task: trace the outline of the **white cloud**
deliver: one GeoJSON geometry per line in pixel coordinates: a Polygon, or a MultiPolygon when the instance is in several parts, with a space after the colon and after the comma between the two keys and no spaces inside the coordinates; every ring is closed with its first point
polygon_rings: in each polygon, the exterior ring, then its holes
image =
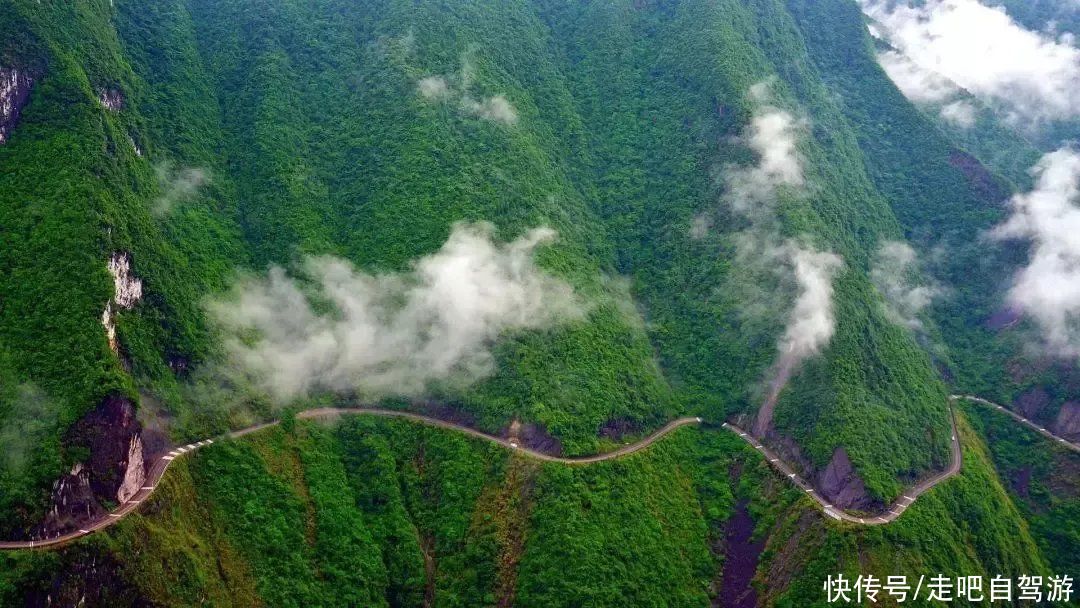
{"type": "Polygon", "coordinates": [[[789,316],[789,321],[780,343],[782,358],[794,366],[816,353],[831,340],[835,329],[832,279],[843,266],[842,258],[830,252],[821,252],[789,242],[786,248],[798,287],[798,294],[789,316]]]}
{"type": "Polygon", "coordinates": [[[1044,156],[1032,171],[1038,180],[1033,191],[1015,195],[1010,202],[1014,215],[991,232],[992,236],[999,239],[1026,239],[1032,244],[1029,264],[1018,273],[1008,295],[1010,302],[1034,318],[1043,331],[1045,345],[1052,353],[1069,356],[1080,355],[1080,153],[1070,149],[1062,149],[1044,156]]]}
{"type": "MultiPolygon", "coordinates": [[[[1080,105],[1075,102],[1080,96],[1080,51],[1066,40],[1027,30],[1011,19],[1002,8],[989,7],[974,0],[927,0],[914,6],[907,3],[884,0],[860,0],[864,11],[883,29],[887,38],[918,70],[944,78],[982,99],[1003,104],[1015,117],[1036,121],[1080,116],[1080,105]]],[[[916,87],[921,78],[893,65],[889,75],[899,74],[898,84],[905,93],[935,92],[935,87],[916,87]]],[[[896,59],[886,54],[882,59],[887,63],[896,59]]]]}
{"type": "Polygon", "coordinates": [[[690,237],[696,240],[704,238],[710,231],[713,227],[711,216],[706,213],[700,213],[691,219],[690,237]]]}
{"type": "Polygon", "coordinates": [[[967,101],[960,100],[952,102],[942,107],[940,111],[940,116],[947,122],[955,126],[966,129],[973,127],[976,121],[976,109],[974,105],[967,101]]]}
{"type": "Polygon", "coordinates": [[[22,384],[14,387],[4,387],[0,394],[0,399],[10,398],[6,405],[10,407],[5,416],[0,418],[0,444],[3,448],[0,452],[0,474],[6,474],[12,479],[21,478],[39,453],[42,443],[58,428],[61,415],[61,408],[58,402],[52,400],[41,390],[32,384],[22,384]]]}
{"type": "Polygon", "coordinates": [[[886,51],[878,55],[879,62],[890,78],[907,98],[918,103],[939,103],[947,100],[959,92],[958,88],[952,83],[935,72],[926,69],[916,64],[904,55],[896,51],[886,51]]]}
{"type": "Polygon", "coordinates": [[[502,94],[478,99],[471,94],[470,89],[475,78],[475,69],[468,60],[463,60],[461,69],[458,75],[450,78],[439,75],[427,76],[417,81],[417,91],[426,99],[434,102],[458,100],[462,110],[467,114],[509,126],[515,125],[519,118],[516,110],[509,100],[502,94]],[[456,81],[456,86],[451,82],[456,81]]]}
{"type": "Polygon", "coordinates": [[[770,251],[767,256],[774,262],[780,260],[788,265],[797,285],[797,295],[793,306],[789,313],[784,333],[778,343],[779,356],[771,370],[765,397],[758,411],[753,430],[756,437],[764,437],[770,428],[775,407],[780,394],[794,373],[804,361],[820,352],[830,341],[835,331],[836,324],[833,295],[833,278],[843,267],[843,259],[835,254],[805,247],[793,241],[789,241],[783,245],[770,251]]]}
{"type": "MultiPolygon", "coordinates": [[[[804,194],[806,180],[798,144],[806,129],[806,124],[787,111],[770,104],[770,85],[767,81],[754,85],[749,92],[750,98],[758,104],[751,121],[741,139],[758,157],[757,163],[749,166],[734,166],[725,168],[727,190],[725,199],[732,209],[751,220],[750,228],[735,237],[740,262],[765,266],[766,270],[794,278],[798,291],[779,349],[787,367],[791,368],[819,350],[831,338],[834,325],[831,304],[831,277],[842,265],[841,258],[829,252],[821,252],[803,246],[792,240],[781,242],[775,215],[776,200],[783,188],[790,188],[794,194],[804,194]]],[[[693,225],[692,234],[701,234],[705,225],[700,219],[693,225]]]]}
{"type": "MultiPolygon", "coordinates": [[[[805,196],[807,182],[798,145],[807,125],[791,113],[771,104],[770,82],[766,81],[752,86],[748,95],[756,105],[753,116],[741,139],[757,155],[757,162],[747,166],[727,166],[723,172],[726,189],[724,200],[733,211],[749,221],[749,227],[734,236],[740,275],[749,277],[775,275],[785,284],[794,284],[792,306],[788,313],[785,329],[777,344],[778,359],[769,373],[767,393],[754,423],[754,434],[761,437],[769,430],[778,396],[795,370],[808,358],[820,352],[833,336],[836,323],[833,304],[833,278],[844,265],[841,256],[800,244],[798,239],[781,239],[777,207],[778,198],[784,193],[799,197],[805,196]]],[[[743,291],[743,314],[752,319],[762,314],[775,315],[777,298],[790,297],[792,293],[772,292],[753,281],[734,281],[734,288],[743,291]]],[[[691,237],[700,238],[710,227],[709,217],[699,215],[692,224],[691,237]]]]}
{"type": "Polygon", "coordinates": [[[447,97],[451,94],[450,87],[446,79],[441,76],[429,76],[418,80],[417,87],[421,95],[427,99],[441,99],[447,97]]]}
{"type": "Polygon", "coordinates": [[[871,270],[871,278],[878,290],[884,297],[886,314],[893,322],[917,331],[923,331],[923,324],[919,317],[922,311],[941,295],[942,289],[935,285],[916,283],[917,261],[916,251],[907,244],[897,241],[886,241],[880,247],[871,270]]]}
{"type": "Polygon", "coordinates": [[[155,166],[155,173],[161,192],[154,202],[151,208],[152,214],[158,217],[163,217],[169,214],[179,205],[194,199],[200,189],[210,182],[210,173],[204,169],[188,167],[179,169],[169,162],[163,162],[155,166]]]}
{"type": "Polygon", "coordinates": [[[498,95],[478,101],[466,94],[462,99],[462,106],[467,112],[491,121],[500,122],[509,126],[516,124],[518,117],[515,109],[504,96],[498,95]]]}
{"type": "Polygon", "coordinates": [[[755,215],[762,209],[771,211],[779,189],[783,187],[801,187],[805,183],[800,156],[797,149],[798,137],[805,127],[804,123],[794,118],[789,112],[770,106],[764,106],[755,115],[744,136],[745,142],[760,158],[756,164],[744,167],[737,166],[729,167],[725,172],[727,187],[726,199],[735,211],[745,215],[755,215]]]}
{"type": "Polygon", "coordinates": [[[283,269],[274,266],[267,278],[242,281],[230,298],[213,302],[208,308],[227,334],[226,347],[244,377],[282,401],[322,391],[356,391],[369,398],[389,395],[420,396],[436,385],[465,386],[493,372],[492,344],[505,330],[546,328],[584,315],[571,286],[539,269],[533,260],[536,248],[556,237],[551,229],[536,229],[507,244],[494,244],[490,224],[457,224],[442,249],[417,261],[410,272],[374,275],[357,270],[345,260],[329,257],[308,258],[304,270],[308,284],[289,277],[283,269]],[[309,284],[320,302],[331,306],[314,307],[303,286],[309,284]]]}

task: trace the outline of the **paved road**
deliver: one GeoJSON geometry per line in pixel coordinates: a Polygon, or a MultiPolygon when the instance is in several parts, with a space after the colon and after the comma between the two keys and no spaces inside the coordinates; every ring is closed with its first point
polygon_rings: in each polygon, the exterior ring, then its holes
{"type": "MultiPolygon", "coordinates": [[[[335,417],[343,415],[369,415],[405,419],[437,427],[456,431],[501,445],[527,457],[543,461],[574,465],[588,464],[619,458],[646,448],[671,432],[683,426],[700,424],[702,419],[694,417],[683,417],[672,421],[640,441],[626,445],[607,453],[580,457],[561,457],[545,454],[520,445],[514,441],[485,433],[459,424],[409,412],[372,408],[319,408],[298,413],[296,417],[300,419],[311,419],[335,417]]],[[[278,425],[280,421],[272,421],[229,433],[224,436],[179,447],[160,457],[154,462],[141,489],[133,496],[114,511],[72,532],[44,540],[8,542],[0,541],[0,550],[33,549],[54,547],[94,533],[114,524],[135,510],[151,495],[167,469],[175,459],[225,437],[236,439],[278,425]]]]}
{"type": "MultiPolygon", "coordinates": [[[[463,425],[409,412],[374,408],[320,408],[297,413],[298,419],[313,419],[335,417],[343,415],[369,415],[405,419],[462,433],[498,444],[533,459],[570,465],[581,465],[619,458],[646,448],[677,428],[702,423],[701,418],[687,417],[676,419],[643,439],[603,454],[579,457],[562,457],[549,455],[522,446],[512,440],[494,436],[463,425]]],[[[952,431],[952,461],[946,470],[913,486],[883,512],[878,514],[850,514],[831,504],[774,453],[741,428],[726,422],[723,426],[739,435],[764,456],[770,464],[818,503],[829,517],[863,525],[882,525],[895,520],[920,496],[940,483],[956,475],[961,470],[962,454],[956,428],[955,413],[950,405],[950,419],[952,431]]],[[[130,499],[115,510],[73,532],[45,540],[9,542],[0,541],[0,550],[31,549],[54,547],[107,528],[138,508],[152,493],[172,462],[185,454],[214,443],[219,437],[176,448],[155,461],[142,488],[130,499]]],[[[1033,422],[995,403],[971,395],[952,395],[950,401],[964,399],[994,408],[1007,414],[1053,441],[1080,454],[1080,446],[1057,436],[1033,422]]],[[[229,433],[223,437],[236,439],[278,425],[280,421],[272,421],[229,433]]]]}
{"type": "Polygon", "coordinates": [[[1012,417],[1014,419],[1047,438],[1058,443],[1067,449],[1080,453],[1080,445],[1066,440],[1052,433],[1042,426],[1001,405],[992,402],[972,395],[952,395],[953,400],[963,399],[989,407],[993,408],[1012,417]]]}
{"type": "Polygon", "coordinates": [[[723,426],[741,437],[764,456],[769,463],[791,482],[807,494],[818,504],[829,517],[862,525],[883,525],[895,520],[921,495],[935,486],[959,473],[962,463],[962,452],[956,429],[955,415],[950,405],[952,458],[949,467],[943,472],[919,483],[903,493],[895,502],[887,507],[885,511],[875,514],[851,514],[833,505],[773,452],[744,430],[727,422],[723,426]]]}
{"type": "Polygon", "coordinates": [[[670,422],[638,442],[625,445],[612,451],[590,456],[572,457],[553,456],[524,447],[512,440],[491,435],[463,425],[409,412],[371,408],[323,408],[304,411],[296,415],[298,419],[324,418],[345,415],[369,415],[402,418],[445,429],[457,431],[474,437],[496,443],[533,459],[570,465],[589,464],[619,458],[644,449],[671,432],[683,426],[700,424],[703,419],[696,417],[683,417],[670,422]]]}
{"type": "Polygon", "coordinates": [[[109,513],[77,530],[52,538],[44,540],[9,542],[0,541],[0,550],[27,549],[33,549],[57,546],[88,535],[110,526],[132,512],[151,495],[167,469],[176,458],[204,446],[212,444],[215,440],[206,440],[200,442],[179,447],[160,457],[154,462],[141,489],[126,502],[121,505],[114,511],[109,513]]]}
{"type": "MultiPolygon", "coordinates": [[[[850,514],[836,507],[814,490],[812,485],[807,482],[777,456],[750,434],[737,426],[725,423],[723,426],[736,433],[762,454],[770,464],[819,504],[827,515],[835,519],[866,525],[882,525],[895,520],[920,496],[942,482],[958,474],[962,465],[962,453],[956,428],[955,412],[950,404],[950,419],[952,430],[952,459],[946,471],[920,482],[905,492],[883,512],[875,514],[850,514]]],[[[993,408],[1006,414],[1044,436],[1068,449],[1080,453],[1080,446],[1055,435],[1040,425],[1000,405],[978,397],[969,395],[950,395],[950,402],[963,399],[993,408]]]]}

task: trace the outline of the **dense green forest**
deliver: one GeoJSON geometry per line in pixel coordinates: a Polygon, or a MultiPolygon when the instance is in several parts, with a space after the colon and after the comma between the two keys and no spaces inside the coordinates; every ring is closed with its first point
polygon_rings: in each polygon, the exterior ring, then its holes
{"type": "MultiPolygon", "coordinates": [[[[1023,171],[1001,169],[1022,183],[1015,184],[981,164],[973,155],[983,146],[972,146],[971,152],[952,142],[947,133],[936,127],[885,78],[873,55],[866,52],[868,36],[860,36],[859,11],[855,5],[837,0],[822,2],[791,2],[794,16],[802,23],[813,61],[833,92],[844,92],[842,109],[855,130],[867,169],[878,190],[886,197],[908,240],[925,255],[927,272],[948,286],[949,295],[934,302],[929,311],[940,333],[932,350],[957,392],[975,393],[1004,404],[1045,392],[1049,399],[1039,417],[1053,421],[1075,380],[1076,366],[1067,361],[1055,360],[1029,348],[1030,332],[1010,331],[994,318],[1008,315],[1005,292],[1009,286],[1008,279],[1025,260],[1027,252],[1023,244],[994,242],[982,236],[1007,216],[1006,203],[1016,188],[1029,189],[1031,176],[1026,172],[1037,157],[1030,142],[991,131],[991,147],[1023,160],[1023,171]]],[[[1026,321],[1019,319],[1021,330],[1030,328],[1026,321]]]]}
{"type": "Polygon", "coordinates": [[[6,606],[19,598],[82,593],[100,605],[321,605],[421,606],[432,596],[437,606],[670,606],[707,605],[723,574],[724,523],[736,508],[748,509],[755,523],[753,536],[765,545],[753,584],[763,605],[792,606],[824,605],[820,587],[826,573],[921,574],[929,571],[981,575],[1052,572],[1035,547],[1040,530],[1024,521],[999,481],[980,437],[964,425],[965,463],[962,476],[925,496],[895,524],[874,529],[834,525],[732,433],[686,429],[625,460],[578,468],[523,460],[500,448],[410,423],[347,418],[331,426],[305,423],[206,449],[179,464],[139,515],[60,553],[4,555],[0,595],[6,606]],[[96,577],[94,564],[107,563],[115,576],[96,577]],[[60,572],[80,573],[84,582],[56,574],[60,572]]]}
{"type": "Polygon", "coordinates": [[[1005,415],[986,408],[970,408],[968,411],[974,425],[991,448],[990,454],[1010,495],[1022,514],[1048,562],[1057,571],[1075,571],[1079,565],[1077,561],[1080,542],[1075,523],[1080,503],[1080,477],[1077,473],[1080,461],[1076,453],[1046,444],[1045,439],[1025,427],[1013,424],[1005,415]]]}
{"type": "Polygon", "coordinates": [[[829,284],[829,336],[782,388],[766,443],[819,485],[847,457],[855,509],[874,510],[948,464],[948,393],[962,390],[1005,402],[1042,390],[1049,418],[1067,401],[1076,366],[1032,357],[1022,335],[987,323],[1001,308],[1009,274],[1027,251],[978,238],[1007,215],[1004,203],[1024,182],[1037,146],[997,122],[975,132],[950,131],[904,98],[875,60],[879,48],[854,0],[480,0],[469,2],[385,0],[88,0],[75,3],[4,0],[0,4],[0,67],[27,75],[30,95],[0,154],[0,537],[28,538],[52,506],[60,479],[106,449],[85,439],[87,422],[118,396],[136,407],[145,454],[281,416],[286,425],[180,459],[136,517],[58,552],[0,555],[0,605],[77,603],[81,595],[92,605],[705,606],[720,595],[734,523],[748,513],[759,545],[751,589],[762,606],[819,606],[826,574],[1045,574],[1075,570],[1076,464],[974,407],[960,410],[964,469],[887,527],[864,529],[829,521],[720,422],[754,418],[776,372],[800,285],[779,252],[797,247],[841,259],[829,284]],[[546,284],[572,288],[577,313],[550,325],[527,322],[485,338],[476,381],[424,383],[423,390],[304,390],[288,400],[236,370],[236,347],[260,344],[254,332],[231,336],[215,314],[230,295],[269,276],[288,276],[319,320],[351,318],[312,273],[312,260],[336,260],[373,285],[410,285],[463,226],[488,226],[495,251],[510,250],[540,227],[558,235],[530,249],[546,284]],[[547,449],[577,456],[605,451],[681,415],[702,416],[708,428],[681,430],[633,457],[581,468],[534,462],[447,431],[355,417],[327,426],[287,419],[300,408],[361,403],[431,411],[497,435],[519,422],[547,449]],[[762,159],[753,131],[764,114],[788,117],[799,187],[774,189],[754,213],[740,213],[732,195],[762,159]],[[899,323],[874,275],[883,250],[909,242],[918,261],[906,279],[948,287],[918,318],[899,323]],[[124,302],[109,264],[122,256],[140,294],[124,302]]]}
{"type": "MultiPolygon", "coordinates": [[[[9,3],[5,28],[36,40],[7,50],[20,64],[45,66],[15,137],[3,149],[6,231],[22,231],[7,255],[4,342],[11,351],[36,353],[12,359],[12,374],[58,403],[56,430],[67,428],[108,392],[119,391],[157,403],[176,437],[197,437],[267,413],[263,398],[187,389],[201,374],[174,375],[214,360],[216,345],[200,304],[241,269],[294,263],[304,252],[345,256],[372,272],[400,270],[441,243],[455,220],[491,220],[507,240],[538,224],[554,227],[560,240],[542,251],[542,265],[566,278],[590,304],[588,318],[550,331],[506,335],[496,350],[498,374],[462,392],[442,395],[493,431],[515,417],[540,424],[571,453],[592,452],[604,424],[643,432],[682,410],[720,418],[753,409],[773,357],[783,312],[749,316],[736,296],[745,286],[731,255],[735,233],[722,229],[699,241],[688,235],[692,217],[722,205],[710,168],[747,154],[731,141],[753,110],[747,89],[771,77],[778,103],[814,117],[816,128],[798,143],[813,192],[782,207],[780,231],[806,235],[842,255],[848,266],[836,284],[839,323],[834,343],[782,400],[777,425],[801,445],[812,467],[824,467],[837,447],[845,446],[874,499],[892,499],[902,483],[945,462],[945,393],[916,342],[866,302],[877,298],[864,273],[880,240],[899,237],[900,227],[859,161],[857,140],[812,70],[797,26],[778,3],[700,3],[653,7],[531,4],[403,7],[391,2],[352,12],[347,1],[297,5],[236,2],[49,6],[9,3]],[[119,358],[109,352],[99,319],[110,292],[103,262],[113,251],[129,251],[146,296],[134,309],[118,312],[119,358]],[[485,120],[417,94],[417,81],[432,74],[467,82],[466,95],[500,94],[516,109],[514,125],[485,120]],[[59,145],[69,151],[77,136],[86,146],[65,169],[66,178],[42,180],[59,145]],[[175,201],[186,167],[206,172],[209,182],[175,201]],[[123,108],[111,112],[96,99],[103,90],[123,91],[123,108]],[[665,40],[699,44],[670,53],[665,40]],[[764,26],[779,28],[777,35],[758,40],[764,26]],[[79,282],[83,296],[59,286],[79,282]],[[65,340],[39,340],[58,331],[65,340]],[[165,199],[171,212],[154,213],[165,199]],[[74,103],[81,111],[53,109],[74,103]]],[[[36,466],[42,480],[56,477],[61,465],[53,456],[36,466]]]]}

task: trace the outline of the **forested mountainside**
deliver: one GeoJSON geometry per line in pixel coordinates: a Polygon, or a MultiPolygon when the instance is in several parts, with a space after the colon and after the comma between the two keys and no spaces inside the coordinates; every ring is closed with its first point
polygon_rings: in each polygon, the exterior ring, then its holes
{"type": "Polygon", "coordinates": [[[137,516],[55,552],[0,554],[2,605],[517,605],[568,606],[815,605],[826,574],[1068,574],[1077,540],[1060,530],[1076,522],[1075,458],[1032,441],[1029,466],[1012,460],[1019,439],[982,412],[959,408],[963,468],[888,527],[863,528],[831,521],[720,423],[748,427],[839,508],[874,513],[950,463],[949,393],[963,391],[1010,403],[1073,440],[1080,434],[1075,365],[1027,351],[1030,323],[1006,305],[1007,278],[1027,260],[1025,247],[980,236],[1007,218],[1010,197],[1033,186],[1021,159],[1039,160],[1035,145],[987,112],[985,135],[949,128],[904,97],[882,69],[860,4],[849,0],[691,0],[406,2],[401,0],[90,0],[75,3],[3,0],[0,9],[0,530],[5,539],[40,539],[73,529],[131,498],[146,479],[148,462],[177,445],[280,417],[284,427],[213,445],[175,464],[137,516]],[[290,414],[309,407],[362,404],[422,411],[566,456],[606,452],[679,416],[701,416],[706,427],[681,430],[634,456],[581,468],[532,461],[448,431],[354,418],[330,426],[291,421],[290,414]]]}
{"type": "Polygon", "coordinates": [[[246,441],[213,447],[179,463],[141,513],[60,553],[0,554],[5,571],[0,597],[8,605],[78,604],[117,606],[156,605],[570,606],[707,606],[712,596],[725,598],[723,605],[825,606],[821,586],[826,575],[962,572],[975,576],[1052,573],[1035,540],[1057,541],[1025,520],[998,478],[978,434],[962,425],[966,448],[963,475],[920,500],[899,520],[883,528],[839,527],[810,506],[810,499],[778,476],[734,434],[686,429],[627,459],[582,468],[533,462],[499,448],[409,423],[346,419],[333,428],[302,422],[291,431],[273,430],[246,441]]]}
{"type": "MultiPolygon", "coordinates": [[[[924,270],[949,291],[929,308],[941,332],[938,357],[947,363],[946,378],[956,387],[1004,403],[1012,403],[1020,411],[1068,435],[1077,431],[1068,424],[1080,409],[1073,399],[1078,380],[1074,358],[1034,344],[1043,341],[1020,305],[1011,301],[1012,280],[1038,245],[994,237],[1017,207],[1016,190],[1031,198],[1054,189],[1048,182],[1039,183],[1047,169],[1040,156],[1075,138],[1077,116],[1023,119],[1007,115],[1010,108],[992,107],[962,90],[945,100],[978,108],[972,124],[960,125],[942,118],[940,103],[903,104],[903,95],[887,82],[867,77],[881,70],[872,57],[865,54],[851,29],[857,8],[840,2],[809,3],[797,11],[823,75],[837,95],[843,94],[845,112],[857,130],[861,148],[876,186],[886,195],[910,242],[926,254],[924,270]],[[834,27],[810,27],[827,21],[834,27]],[[925,128],[927,120],[942,128],[925,128]]],[[[1037,30],[1058,27],[1065,37],[1076,22],[1076,11],[1066,3],[1043,2],[1003,4],[1009,15],[1037,30]]],[[[880,38],[875,39],[876,54],[895,50],[880,38]]],[[[1045,330],[1067,341],[1067,329],[1045,330]]],[[[1072,83],[1048,85],[1068,90],[1072,83]]]]}

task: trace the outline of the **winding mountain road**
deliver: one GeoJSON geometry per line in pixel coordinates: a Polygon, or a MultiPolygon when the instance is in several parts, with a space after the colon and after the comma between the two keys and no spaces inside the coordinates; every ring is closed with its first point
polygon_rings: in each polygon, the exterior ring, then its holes
{"type": "MultiPolygon", "coordinates": [[[[463,425],[415,413],[377,408],[318,408],[297,413],[295,418],[302,419],[330,418],[345,415],[367,415],[403,419],[458,432],[498,444],[532,459],[569,465],[584,465],[619,458],[646,448],[673,431],[683,426],[700,424],[702,420],[696,417],[685,417],[674,420],[639,441],[602,454],[578,457],[560,457],[542,453],[520,445],[515,441],[488,434],[463,425]]],[[[174,460],[224,438],[235,439],[278,425],[281,421],[273,421],[256,425],[221,436],[176,448],[158,458],[153,464],[141,489],[127,501],[114,510],[74,531],[47,539],[24,541],[0,541],[0,550],[39,549],[59,546],[109,527],[134,511],[149,498],[174,460]]]]}
{"type": "Polygon", "coordinates": [[[1080,444],[1074,443],[1056,435],[1049,431],[1044,427],[999,404],[971,395],[952,395],[953,400],[963,399],[989,407],[993,408],[1009,416],[1052,441],[1057,442],[1065,448],[1075,452],[1080,453],[1080,444]]]}
{"type": "Polygon", "coordinates": [[[499,437],[459,424],[408,412],[375,408],[324,408],[305,411],[297,414],[298,419],[324,418],[345,415],[369,415],[401,418],[441,428],[460,432],[481,439],[496,443],[533,459],[570,465],[581,465],[616,459],[647,448],[667,434],[683,426],[701,424],[703,419],[696,417],[686,417],[675,419],[637,442],[623,446],[612,451],[589,456],[573,457],[562,457],[549,455],[522,446],[513,440],[499,437]]]}
{"type": "MultiPolygon", "coordinates": [[[[377,408],[320,408],[300,412],[295,416],[299,419],[331,418],[346,415],[366,415],[403,419],[461,433],[498,444],[531,459],[568,465],[581,465],[616,459],[643,450],[678,428],[702,423],[702,418],[686,417],[673,420],[641,440],[606,453],[579,457],[563,457],[546,454],[522,446],[514,440],[495,436],[460,424],[410,412],[377,408]]],[[[850,514],[832,505],[788,465],[746,431],[727,422],[723,427],[740,436],[765,457],[768,462],[792,483],[809,495],[830,518],[863,525],[883,525],[895,520],[920,496],[942,482],[958,474],[962,465],[962,452],[956,428],[955,412],[950,404],[952,461],[946,470],[917,484],[904,493],[882,513],[874,515],[850,514]]],[[[59,546],[109,527],[134,511],[149,498],[174,460],[224,438],[235,439],[278,425],[281,421],[272,421],[232,432],[225,435],[176,448],[155,460],[141,489],[127,501],[111,512],[77,530],[48,539],[26,541],[0,542],[0,550],[44,549],[59,546]]],[[[970,395],[952,395],[950,401],[963,399],[997,409],[1068,449],[1080,453],[1080,446],[1057,436],[1035,423],[995,403],[970,395]]]]}
{"type": "Polygon", "coordinates": [[[744,430],[727,422],[723,426],[736,433],[764,456],[768,462],[792,483],[809,495],[822,508],[826,515],[834,519],[870,526],[886,524],[895,520],[920,496],[935,486],[959,473],[962,465],[962,452],[956,428],[955,413],[950,405],[950,419],[952,431],[951,442],[951,462],[945,471],[920,482],[906,491],[881,513],[866,515],[852,515],[832,505],[826,498],[822,496],[803,478],[773,452],[744,430]]]}
{"type": "Polygon", "coordinates": [[[905,492],[881,513],[866,515],[853,515],[837,508],[814,490],[813,486],[796,473],[793,469],[746,431],[734,425],[726,423],[722,426],[737,434],[763,455],[770,464],[795,485],[808,494],[823,510],[829,517],[863,525],[882,525],[894,521],[920,496],[942,482],[958,474],[962,467],[962,452],[956,427],[955,411],[951,403],[962,399],[993,408],[1008,415],[1050,440],[1058,443],[1075,452],[1080,453],[1080,446],[1055,435],[1043,427],[1003,406],[981,398],[969,395],[950,395],[951,446],[952,456],[949,467],[943,472],[920,482],[905,492]]]}

